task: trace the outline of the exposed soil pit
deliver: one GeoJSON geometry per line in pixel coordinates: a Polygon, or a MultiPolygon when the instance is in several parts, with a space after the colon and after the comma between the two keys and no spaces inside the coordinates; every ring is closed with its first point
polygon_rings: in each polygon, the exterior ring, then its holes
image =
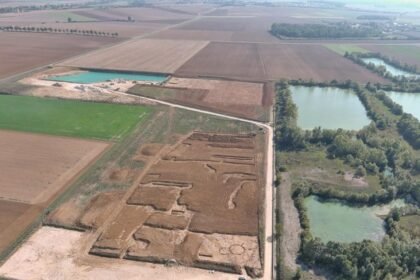
{"type": "Polygon", "coordinates": [[[105,221],[114,209],[115,207],[122,198],[124,194],[123,190],[114,192],[101,193],[93,197],[85,209],[83,215],[81,215],[78,221],[78,225],[84,228],[92,229],[92,228],[96,229],[103,225],[105,221]]]}
{"type": "Polygon", "coordinates": [[[189,217],[181,215],[170,215],[163,213],[153,213],[146,222],[145,225],[152,227],[167,229],[171,230],[176,229],[181,230],[185,229],[188,225],[189,221],[189,217]]]}
{"type": "Polygon", "coordinates": [[[120,169],[112,170],[109,175],[109,180],[113,182],[130,182],[134,179],[136,172],[136,170],[134,170],[126,168],[124,168],[120,169]]]}
{"type": "MultiPolygon", "coordinates": [[[[137,187],[129,196],[124,207],[96,241],[90,252],[97,255],[157,263],[173,263],[238,274],[247,271],[256,275],[261,272],[261,268],[258,239],[259,199],[262,182],[260,165],[262,157],[261,144],[257,143],[257,136],[252,134],[245,135],[210,134],[196,132],[170,149],[148,168],[137,187]]],[[[156,155],[158,148],[143,146],[139,154],[143,156],[156,155]]]]}
{"type": "Polygon", "coordinates": [[[148,187],[142,186],[138,188],[128,200],[127,203],[131,205],[137,205],[150,206],[157,210],[166,211],[170,210],[173,205],[174,204],[179,193],[179,191],[175,189],[155,187],[148,187]]]}

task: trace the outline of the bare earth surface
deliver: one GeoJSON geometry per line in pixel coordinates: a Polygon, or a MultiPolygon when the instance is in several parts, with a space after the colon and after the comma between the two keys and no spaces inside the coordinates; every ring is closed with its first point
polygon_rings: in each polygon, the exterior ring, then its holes
{"type": "Polygon", "coordinates": [[[14,33],[0,32],[0,78],[2,78],[25,71],[76,55],[112,43],[117,43],[120,39],[101,37],[77,36],[50,34],[28,33],[14,33]]]}
{"type": "Polygon", "coordinates": [[[143,39],[141,40],[133,40],[111,48],[107,48],[65,61],[61,65],[69,66],[91,68],[97,68],[118,70],[173,73],[188,60],[208,44],[208,41],[183,41],[165,40],[143,39]]]}
{"type": "Polygon", "coordinates": [[[0,190],[2,199],[30,203],[39,203],[44,202],[49,199],[52,195],[66,185],[69,181],[86,167],[93,160],[108,147],[108,143],[93,141],[68,138],[7,131],[0,131],[0,169],[0,190]]]}
{"type": "Polygon", "coordinates": [[[281,201],[280,201],[282,216],[283,214],[283,234],[282,238],[281,249],[283,253],[282,257],[286,266],[292,270],[296,270],[297,268],[296,260],[300,245],[299,235],[301,231],[298,213],[294,205],[294,203],[291,197],[291,181],[288,173],[281,173],[282,179],[281,184],[279,187],[281,201]]]}
{"type": "Polygon", "coordinates": [[[258,81],[277,80],[281,78],[290,79],[313,79],[319,81],[330,81],[334,79],[339,81],[343,81],[349,79],[360,82],[385,82],[385,80],[366,69],[353,63],[322,46],[317,45],[279,44],[232,43],[212,42],[188,61],[179,69],[175,73],[180,76],[195,77],[205,76],[206,77],[224,77],[235,79],[254,81],[258,81]]]}
{"type": "Polygon", "coordinates": [[[16,279],[31,279],[35,280],[48,279],[52,279],[71,280],[75,279],[86,280],[96,279],[111,280],[119,279],[132,280],[145,279],[176,280],[180,279],[187,280],[232,280],[237,279],[237,276],[233,275],[192,268],[180,267],[166,267],[162,265],[134,262],[126,260],[121,260],[111,259],[87,255],[83,251],[83,247],[86,242],[87,233],[49,227],[42,227],[10,258],[6,262],[0,269],[0,276],[8,277],[16,279]]]}

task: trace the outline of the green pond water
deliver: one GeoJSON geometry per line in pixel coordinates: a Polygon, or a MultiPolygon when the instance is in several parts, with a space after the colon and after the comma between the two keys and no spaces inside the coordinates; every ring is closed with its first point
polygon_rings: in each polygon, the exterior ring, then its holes
{"type": "Polygon", "coordinates": [[[405,113],[409,113],[416,117],[416,118],[420,120],[420,93],[395,92],[387,92],[388,96],[395,102],[401,105],[402,106],[405,113]]]}
{"type": "Polygon", "coordinates": [[[404,76],[408,78],[420,78],[420,75],[414,74],[395,67],[387,63],[381,59],[375,58],[362,58],[362,60],[366,63],[372,63],[376,66],[384,66],[389,73],[393,76],[404,76]]]}
{"type": "Polygon", "coordinates": [[[324,242],[332,241],[341,242],[359,242],[365,239],[379,241],[385,236],[384,221],[377,215],[386,216],[393,207],[402,207],[406,203],[402,200],[396,200],[386,205],[369,207],[352,207],[341,203],[337,201],[321,201],[317,196],[310,196],[305,199],[305,204],[307,208],[311,232],[314,237],[318,237],[324,242]]]}
{"type": "Polygon", "coordinates": [[[291,86],[292,98],[298,108],[298,118],[297,122],[299,127],[309,130],[320,126],[326,129],[335,129],[342,128],[348,130],[358,130],[370,123],[365,110],[358,97],[353,91],[330,87],[323,88],[319,87],[291,86]]]}
{"type": "Polygon", "coordinates": [[[165,81],[168,77],[165,75],[151,74],[129,73],[120,72],[102,71],[84,71],[66,75],[59,75],[47,78],[49,80],[62,82],[79,83],[83,84],[96,83],[103,82],[109,80],[123,79],[124,80],[137,81],[154,82],[159,83],[165,81]]]}

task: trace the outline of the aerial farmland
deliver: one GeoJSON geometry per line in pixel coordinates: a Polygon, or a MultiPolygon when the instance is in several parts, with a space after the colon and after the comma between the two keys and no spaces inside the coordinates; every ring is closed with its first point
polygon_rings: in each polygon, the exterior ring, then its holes
{"type": "Polygon", "coordinates": [[[246,1],[85,1],[0,1],[0,191],[0,279],[188,279],[246,280],[299,279],[417,279],[420,275],[419,240],[420,198],[420,123],[418,111],[420,104],[419,38],[420,28],[416,19],[420,9],[416,4],[389,4],[379,7],[342,0],[250,3],[246,1]]]}

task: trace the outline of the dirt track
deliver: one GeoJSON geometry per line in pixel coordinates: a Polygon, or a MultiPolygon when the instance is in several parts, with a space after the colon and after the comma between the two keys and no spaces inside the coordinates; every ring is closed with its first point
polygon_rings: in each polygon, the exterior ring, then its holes
{"type": "Polygon", "coordinates": [[[280,200],[281,210],[283,221],[282,220],[284,230],[282,234],[281,250],[283,253],[281,257],[283,258],[285,265],[293,271],[297,269],[296,259],[300,246],[300,242],[299,235],[301,230],[298,213],[294,205],[294,203],[291,197],[291,181],[290,177],[288,173],[281,173],[282,179],[280,187],[279,185],[280,196],[280,200]]]}

